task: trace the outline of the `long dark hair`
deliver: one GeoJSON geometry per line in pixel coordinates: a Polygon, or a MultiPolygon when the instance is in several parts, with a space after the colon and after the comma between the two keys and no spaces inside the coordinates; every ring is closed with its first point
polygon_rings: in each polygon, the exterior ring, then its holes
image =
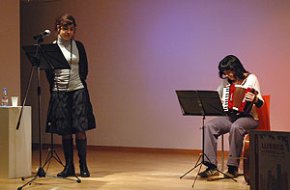
{"type": "MultiPolygon", "coordinates": [[[[242,80],[245,79],[246,75],[245,77],[244,73],[249,73],[244,67],[241,62],[236,56],[232,55],[227,55],[226,57],[221,60],[218,67],[219,71],[219,77],[223,79],[225,78],[224,76],[224,72],[227,71],[233,71],[236,79],[238,80],[242,80]]],[[[229,80],[230,84],[232,81],[229,80]]]]}

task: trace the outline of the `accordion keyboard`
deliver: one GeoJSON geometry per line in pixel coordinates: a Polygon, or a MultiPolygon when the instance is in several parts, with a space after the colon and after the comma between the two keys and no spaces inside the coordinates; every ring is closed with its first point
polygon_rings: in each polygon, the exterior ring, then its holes
{"type": "Polygon", "coordinates": [[[228,86],[224,88],[223,89],[222,99],[223,107],[224,111],[229,111],[228,108],[229,94],[229,86],[228,86]]]}

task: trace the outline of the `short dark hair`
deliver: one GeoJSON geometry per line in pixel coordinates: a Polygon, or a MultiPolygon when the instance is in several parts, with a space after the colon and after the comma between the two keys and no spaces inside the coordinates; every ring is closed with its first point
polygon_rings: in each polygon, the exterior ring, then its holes
{"type": "Polygon", "coordinates": [[[219,71],[219,76],[220,78],[224,78],[224,72],[227,71],[233,71],[237,79],[241,80],[245,79],[244,73],[249,73],[244,67],[241,62],[236,56],[232,55],[227,55],[226,57],[221,60],[218,67],[219,71]]]}
{"type": "Polygon", "coordinates": [[[72,25],[75,27],[77,26],[75,19],[72,15],[68,14],[65,14],[61,16],[56,19],[55,24],[55,30],[57,31],[62,27],[64,27],[72,25]]]}

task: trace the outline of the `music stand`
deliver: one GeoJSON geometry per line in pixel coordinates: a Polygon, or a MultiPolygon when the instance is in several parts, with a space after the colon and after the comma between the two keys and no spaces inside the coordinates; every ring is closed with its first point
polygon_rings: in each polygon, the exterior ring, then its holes
{"type": "MultiPolygon", "coordinates": [[[[69,65],[57,44],[40,44],[41,41],[39,39],[37,44],[29,46],[24,46],[22,47],[27,57],[32,65],[32,68],[30,74],[29,82],[26,89],[25,96],[22,103],[22,106],[16,128],[18,131],[23,110],[31,83],[34,71],[37,70],[37,78],[38,86],[37,90],[38,96],[38,110],[39,140],[39,165],[38,170],[35,176],[29,181],[16,189],[20,190],[27,185],[29,185],[38,177],[45,177],[46,173],[43,168],[50,161],[46,159],[45,165],[42,165],[42,146],[41,113],[41,97],[40,74],[40,70],[45,70],[66,69],[70,69],[70,65],[69,65]]],[[[79,184],[81,181],[76,175],[77,181],[79,184]]],[[[53,157],[52,153],[50,158],[54,158],[58,161],[57,157],[53,157]]],[[[54,149],[52,149],[53,153],[55,153],[54,149]]],[[[24,180],[24,177],[21,179],[24,180]]]]}
{"type": "MultiPolygon", "coordinates": [[[[189,173],[199,166],[200,166],[197,174],[194,180],[192,187],[194,187],[195,182],[197,178],[197,176],[200,171],[201,167],[204,163],[205,162],[204,157],[206,157],[209,162],[210,162],[209,158],[205,155],[204,150],[204,130],[205,116],[226,116],[226,114],[223,109],[222,105],[221,100],[217,91],[203,90],[177,90],[176,93],[184,116],[201,116],[203,117],[202,122],[202,152],[193,168],[180,177],[180,179],[181,179],[189,173]]],[[[225,175],[224,173],[217,169],[217,171],[225,175]]]]}
{"type": "Polygon", "coordinates": [[[37,45],[23,46],[23,48],[29,60],[34,67],[38,67],[43,70],[47,70],[48,69],[52,70],[59,69],[70,69],[70,66],[61,51],[58,45],[56,44],[44,44],[40,45],[36,44],[37,45]]]}

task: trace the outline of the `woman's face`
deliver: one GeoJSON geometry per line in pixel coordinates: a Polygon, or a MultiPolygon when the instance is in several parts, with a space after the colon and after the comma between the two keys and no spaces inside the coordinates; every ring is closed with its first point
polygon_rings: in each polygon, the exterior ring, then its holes
{"type": "Polygon", "coordinates": [[[59,32],[60,37],[65,40],[71,40],[74,36],[76,28],[75,29],[74,25],[70,25],[68,26],[64,26],[60,27],[59,32]]]}
{"type": "Polygon", "coordinates": [[[223,71],[225,72],[223,73],[225,78],[226,78],[232,81],[235,81],[236,79],[234,71],[230,70],[225,70],[227,71],[223,71]]]}

